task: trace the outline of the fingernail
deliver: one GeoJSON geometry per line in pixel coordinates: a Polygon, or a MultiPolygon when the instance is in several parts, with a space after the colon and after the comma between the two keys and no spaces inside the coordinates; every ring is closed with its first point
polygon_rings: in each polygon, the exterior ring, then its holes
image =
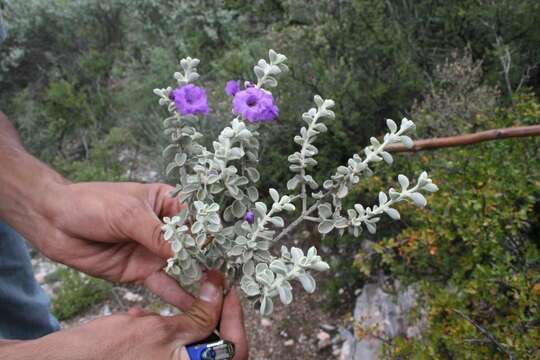
{"type": "Polygon", "coordinates": [[[199,298],[204,301],[209,302],[213,302],[219,297],[221,290],[213,283],[209,281],[203,283],[201,287],[199,298]]]}

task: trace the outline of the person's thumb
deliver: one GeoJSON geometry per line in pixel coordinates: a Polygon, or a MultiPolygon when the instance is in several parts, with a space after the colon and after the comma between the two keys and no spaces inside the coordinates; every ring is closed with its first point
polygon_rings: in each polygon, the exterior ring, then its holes
{"type": "Polygon", "coordinates": [[[141,205],[141,206],[131,211],[131,215],[129,219],[121,219],[121,227],[126,236],[142,245],[156,255],[164,259],[172,257],[173,253],[169,242],[164,239],[162,228],[163,224],[149,206],[145,206],[141,205]]]}
{"type": "Polygon", "coordinates": [[[216,328],[221,316],[223,300],[223,286],[224,280],[222,275],[219,272],[211,271],[206,274],[206,279],[201,286],[199,297],[185,313],[170,318],[173,321],[178,335],[179,344],[178,348],[180,359],[189,359],[185,350],[185,346],[195,343],[209,337],[216,328]]]}

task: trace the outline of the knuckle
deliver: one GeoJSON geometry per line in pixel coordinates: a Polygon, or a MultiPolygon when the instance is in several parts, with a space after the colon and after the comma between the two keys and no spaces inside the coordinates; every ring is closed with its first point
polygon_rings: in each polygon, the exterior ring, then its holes
{"type": "Polygon", "coordinates": [[[135,199],[124,199],[121,203],[117,203],[118,207],[114,209],[110,209],[111,213],[108,217],[110,219],[118,219],[121,225],[119,230],[127,235],[131,235],[131,231],[140,223],[141,216],[143,216],[144,210],[139,201],[135,199]]]}
{"type": "Polygon", "coordinates": [[[207,306],[197,301],[192,306],[185,314],[194,322],[196,326],[203,330],[212,331],[215,327],[218,321],[218,317],[216,313],[211,309],[207,306]]]}

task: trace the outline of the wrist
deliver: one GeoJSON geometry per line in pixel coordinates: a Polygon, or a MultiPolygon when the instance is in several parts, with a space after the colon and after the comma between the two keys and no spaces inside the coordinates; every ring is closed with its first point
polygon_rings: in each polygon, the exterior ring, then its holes
{"type": "Polygon", "coordinates": [[[0,163],[5,170],[0,175],[0,219],[4,220],[30,241],[34,242],[40,237],[49,236],[44,232],[44,227],[54,203],[60,200],[61,189],[68,183],[62,176],[29,154],[21,147],[4,147],[0,153],[0,163]]]}

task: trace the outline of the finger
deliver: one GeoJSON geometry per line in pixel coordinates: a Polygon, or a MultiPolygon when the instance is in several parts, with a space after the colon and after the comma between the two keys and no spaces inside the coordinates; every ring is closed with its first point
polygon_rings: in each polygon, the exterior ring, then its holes
{"type": "Polygon", "coordinates": [[[224,300],[220,324],[220,334],[223,339],[233,342],[235,346],[235,355],[234,360],[243,360],[248,359],[248,346],[246,336],[242,306],[236,290],[232,287],[224,300]]]}
{"type": "Polygon", "coordinates": [[[151,291],[167,303],[175,306],[183,311],[187,310],[191,307],[195,300],[195,298],[181,287],[178,282],[162,270],[152,273],[144,282],[144,285],[151,291]]]}
{"type": "Polygon", "coordinates": [[[164,259],[172,258],[173,254],[170,244],[163,238],[162,228],[163,224],[149,206],[145,206],[143,205],[136,209],[132,209],[130,212],[130,218],[121,219],[123,231],[127,237],[139,243],[153,253],[164,259]]]}
{"type": "Polygon", "coordinates": [[[181,315],[171,317],[166,320],[171,322],[176,332],[180,345],[187,345],[204,339],[210,335],[215,329],[219,320],[222,309],[223,299],[223,277],[219,272],[211,271],[207,273],[205,282],[201,286],[199,297],[193,303],[190,308],[181,315]]]}
{"type": "Polygon", "coordinates": [[[171,193],[175,188],[169,185],[163,184],[152,184],[147,187],[149,195],[148,196],[148,200],[153,208],[155,213],[160,217],[177,215],[185,205],[180,203],[179,199],[171,195],[171,193]]]}

